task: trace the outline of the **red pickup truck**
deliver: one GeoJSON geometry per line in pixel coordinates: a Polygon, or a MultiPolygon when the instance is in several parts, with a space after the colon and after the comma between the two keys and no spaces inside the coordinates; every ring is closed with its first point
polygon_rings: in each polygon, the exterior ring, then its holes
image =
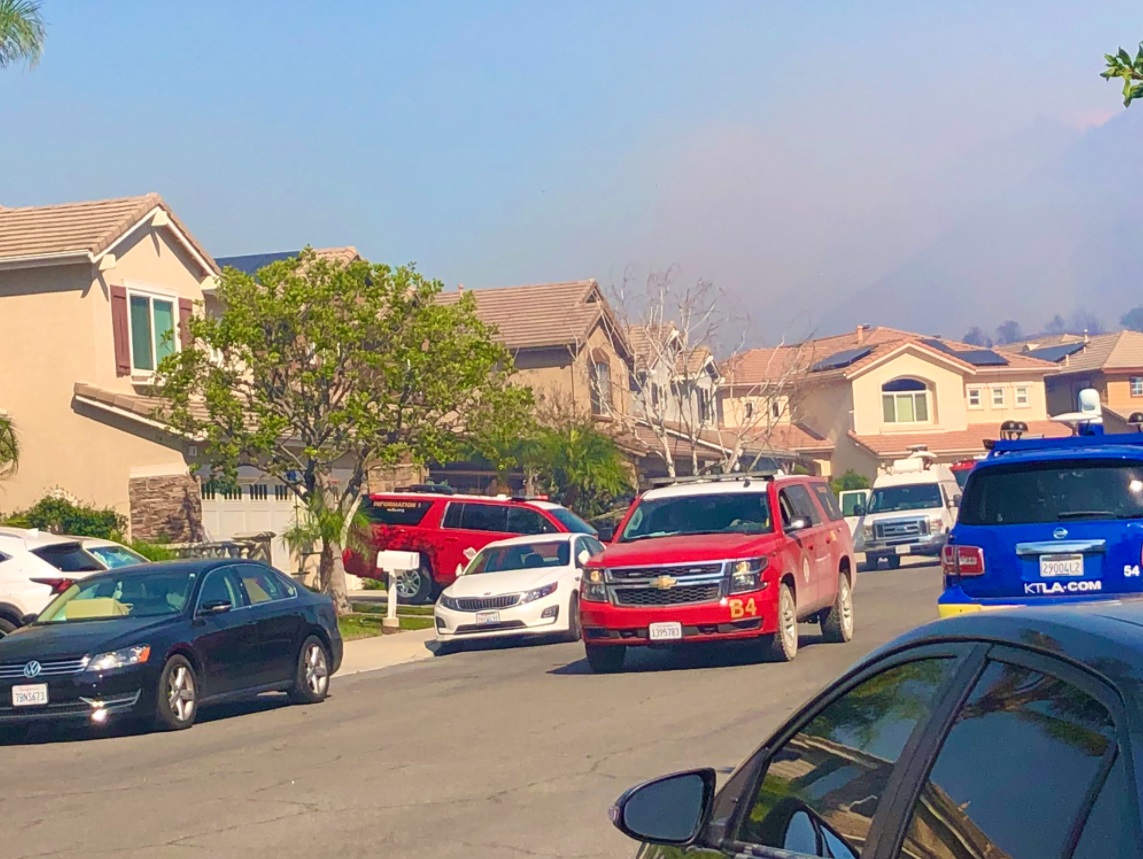
{"type": "Polygon", "coordinates": [[[765,656],[785,662],[796,657],[799,621],[818,621],[827,640],[845,643],[853,636],[855,565],[851,535],[826,480],[817,477],[748,475],[680,481],[648,491],[637,499],[602,554],[590,560],[581,581],[580,617],[587,659],[594,672],[620,671],[629,647],[744,639],[755,640],[765,656]]]}

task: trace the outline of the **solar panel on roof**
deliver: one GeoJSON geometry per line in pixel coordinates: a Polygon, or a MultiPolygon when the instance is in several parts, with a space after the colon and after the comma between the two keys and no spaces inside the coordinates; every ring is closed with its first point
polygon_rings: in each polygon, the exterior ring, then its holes
{"type": "Polygon", "coordinates": [[[934,338],[924,340],[921,342],[925,345],[950,355],[955,355],[957,354],[945,341],[934,338]]]}
{"type": "Polygon", "coordinates": [[[1077,342],[1030,350],[1026,354],[1030,357],[1051,362],[1056,363],[1073,354],[1083,349],[1084,345],[1082,342],[1077,342]]]}
{"type": "Polygon", "coordinates": [[[848,366],[873,352],[873,347],[864,347],[845,350],[834,354],[816,363],[810,368],[810,372],[816,372],[843,368],[848,366]]]}
{"type": "Polygon", "coordinates": [[[1003,366],[1009,363],[1007,359],[1000,354],[990,349],[979,349],[951,353],[957,357],[975,366],[1003,366]]]}

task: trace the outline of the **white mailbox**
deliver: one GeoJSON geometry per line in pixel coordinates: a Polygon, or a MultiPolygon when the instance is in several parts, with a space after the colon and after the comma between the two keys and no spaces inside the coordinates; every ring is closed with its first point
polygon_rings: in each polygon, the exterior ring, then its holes
{"type": "Polygon", "coordinates": [[[402,575],[408,571],[419,569],[421,561],[419,554],[414,552],[382,550],[378,552],[376,566],[378,570],[388,573],[389,582],[387,597],[386,617],[383,621],[382,627],[384,632],[394,633],[399,631],[399,621],[397,613],[398,595],[398,582],[402,575]]]}

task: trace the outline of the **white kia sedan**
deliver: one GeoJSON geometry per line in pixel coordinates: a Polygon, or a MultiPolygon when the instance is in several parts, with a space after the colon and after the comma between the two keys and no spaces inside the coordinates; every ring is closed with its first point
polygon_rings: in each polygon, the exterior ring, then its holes
{"type": "Polygon", "coordinates": [[[578,592],[583,567],[591,557],[603,551],[602,543],[590,535],[571,533],[555,533],[512,538],[491,543],[478,552],[455,582],[443,591],[435,607],[436,636],[442,650],[456,649],[467,640],[528,635],[553,635],[572,640],[580,639],[578,592]]]}

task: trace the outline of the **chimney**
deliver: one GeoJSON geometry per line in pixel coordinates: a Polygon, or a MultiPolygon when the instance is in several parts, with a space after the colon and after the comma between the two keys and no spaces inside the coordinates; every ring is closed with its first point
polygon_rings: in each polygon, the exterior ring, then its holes
{"type": "Polygon", "coordinates": [[[458,283],[457,290],[458,292],[463,293],[464,291],[464,287],[463,283],[458,283]]]}
{"type": "Polygon", "coordinates": [[[1090,340],[1089,333],[1087,328],[1085,328],[1083,334],[1083,341],[1085,346],[1089,344],[1090,340]]]}
{"type": "Polygon", "coordinates": [[[863,324],[858,325],[856,329],[856,342],[859,346],[864,343],[866,331],[870,328],[869,324],[863,324]]]}

